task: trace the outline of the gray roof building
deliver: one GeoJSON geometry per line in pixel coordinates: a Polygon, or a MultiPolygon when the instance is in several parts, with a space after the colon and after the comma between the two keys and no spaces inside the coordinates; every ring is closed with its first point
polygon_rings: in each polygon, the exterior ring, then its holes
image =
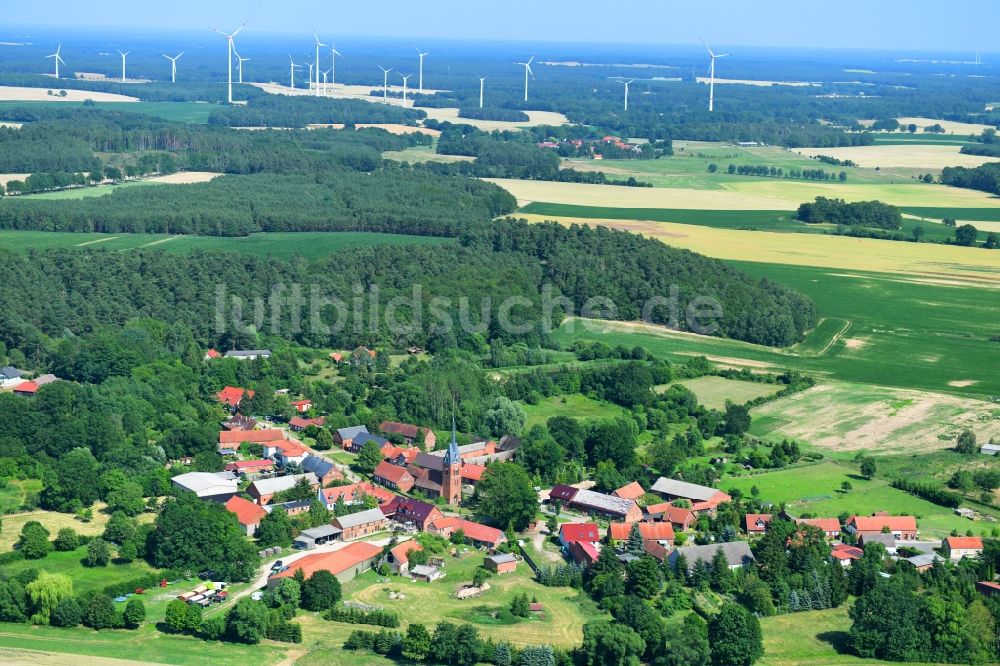
{"type": "Polygon", "coordinates": [[[743,567],[753,563],[755,559],[747,542],[743,541],[727,542],[678,548],[669,555],[668,560],[672,566],[682,553],[687,561],[688,571],[692,570],[699,561],[707,564],[711,563],[717,552],[722,551],[725,556],[730,568],[743,567]]]}
{"type": "Polygon", "coordinates": [[[512,562],[516,562],[516,559],[514,555],[510,553],[502,553],[488,556],[486,559],[490,560],[496,564],[502,564],[512,562]]]}
{"type": "Polygon", "coordinates": [[[304,471],[312,473],[318,478],[322,478],[336,469],[334,463],[326,459],[316,455],[308,455],[301,464],[304,471]]]}
{"type": "Polygon", "coordinates": [[[190,472],[176,476],[171,479],[172,484],[181,489],[195,493],[199,498],[225,501],[237,493],[238,483],[236,476],[229,472],[210,473],[206,472],[190,472]]]}
{"type": "Polygon", "coordinates": [[[271,350],[230,350],[225,353],[225,357],[229,358],[248,359],[253,359],[258,357],[267,358],[271,356],[271,350]]]}
{"type": "Polygon", "coordinates": [[[300,478],[306,478],[311,485],[318,485],[319,481],[315,474],[311,473],[306,473],[255,480],[251,486],[259,496],[271,495],[294,487],[300,478]]]}
{"type": "Polygon", "coordinates": [[[359,435],[363,433],[368,434],[367,426],[363,425],[357,425],[359,426],[354,426],[337,429],[336,433],[340,440],[341,441],[348,440],[352,440],[359,435]]]}
{"type": "Polygon", "coordinates": [[[661,476],[651,487],[651,491],[666,495],[700,501],[706,501],[712,498],[719,492],[717,489],[674,479],[669,479],[661,476]]]}
{"type": "Polygon", "coordinates": [[[363,511],[345,515],[335,518],[335,522],[343,529],[348,529],[368,524],[387,520],[383,512],[378,508],[374,508],[363,511]]]}

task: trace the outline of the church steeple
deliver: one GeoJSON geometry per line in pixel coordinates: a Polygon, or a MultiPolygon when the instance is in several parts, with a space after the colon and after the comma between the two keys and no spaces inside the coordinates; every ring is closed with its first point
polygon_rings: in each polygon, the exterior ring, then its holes
{"type": "Polygon", "coordinates": [[[450,505],[458,506],[462,499],[462,481],[461,477],[462,461],[457,442],[457,437],[454,414],[452,420],[452,433],[448,448],[443,459],[442,478],[442,495],[450,505]]]}
{"type": "Polygon", "coordinates": [[[449,465],[462,462],[457,442],[456,428],[454,414],[452,420],[452,431],[447,452],[444,457],[444,465],[449,465]]]}

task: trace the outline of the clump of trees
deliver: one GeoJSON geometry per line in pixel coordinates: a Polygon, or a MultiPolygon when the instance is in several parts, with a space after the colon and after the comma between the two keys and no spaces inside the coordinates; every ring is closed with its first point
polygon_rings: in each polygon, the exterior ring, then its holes
{"type": "Polygon", "coordinates": [[[799,206],[796,216],[798,220],[808,223],[824,223],[849,226],[857,226],[890,230],[897,230],[901,228],[902,216],[898,208],[878,201],[860,202],[847,202],[841,199],[831,199],[824,197],[817,197],[813,203],[804,203],[799,206]]]}

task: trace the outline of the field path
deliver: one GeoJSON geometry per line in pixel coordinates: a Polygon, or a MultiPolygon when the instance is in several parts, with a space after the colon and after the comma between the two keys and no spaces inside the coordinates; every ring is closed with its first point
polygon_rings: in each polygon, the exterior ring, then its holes
{"type": "Polygon", "coordinates": [[[182,237],[182,235],[176,235],[165,238],[159,239],[155,241],[150,242],[140,246],[139,247],[143,248],[158,245],[182,237]]]}
{"type": "Polygon", "coordinates": [[[92,240],[77,244],[77,247],[81,247],[86,246],[93,244],[105,242],[113,240],[119,238],[118,236],[109,236],[109,237],[92,240]]]}

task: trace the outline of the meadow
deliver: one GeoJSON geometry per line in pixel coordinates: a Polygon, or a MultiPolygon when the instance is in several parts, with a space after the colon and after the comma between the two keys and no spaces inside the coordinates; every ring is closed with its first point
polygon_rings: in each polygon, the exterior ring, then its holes
{"type": "Polygon", "coordinates": [[[529,429],[535,425],[545,424],[548,419],[557,416],[566,416],[579,419],[589,420],[612,418],[626,413],[622,408],[609,402],[598,401],[580,394],[564,395],[542,398],[537,405],[526,404],[522,405],[527,417],[525,429],[529,429]]]}
{"type": "MultiPolygon", "coordinates": [[[[699,404],[711,409],[725,410],[726,401],[742,404],[754,399],[772,395],[783,387],[775,384],[734,380],[716,376],[707,376],[676,382],[691,390],[698,399],[699,404]]],[[[659,390],[665,387],[655,387],[659,390]]]]}
{"type": "Polygon", "coordinates": [[[308,259],[318,259],[348,248],[385,245],[433,244],[454,242],[450,239],[433,237],[357,232],[263,232],[244,237],[193,236],[157,234],[121,234],[45,232],[0,230],[0,247],[23,253],[31,249],[70,248],[90,249],[97,248],[119,251],[134,249],[158,249],[175,253],[185,253],[194,250],[236,252],[258,256],[272,256],[280,258],[299,256],[308,259]]]}
{"type": "MultiPolygon", "coordinates": [[[[104,109],[134,113],[141,113],[177,122],[199,124],[206,124],[213,108],[212,104],[201,102],[155,102],[131,101],[127,103],[95,101],[91,108],[104,109]]],[[[0,110],[25,107],[32,107],[38,105],[66,108],[79,107],[83,106],[83,101],[0,101],[0,110]]],[[[100,94],[86,91],[88,97],[100,94]]]]}
{"type": "Polygon", "coordinates": [[[86,567],[81,563],[86,554],[86,546],[72,551],[52,551],[45,558],[38,560],[22,560],[2,567],[3,572],[8,575],[29,569],[37,569],[69,576],[73,581],[75,595],[95,590],[99,590],[111,585],[141,577],[154,570],[143,560],[138,560],[125,564],[112,563],[105,567],[86,567]]]}
{"type": "MultiPolygon", "coordinates": [[[[70,527],[80,534],[88,536],[99,536],[104,531],[109,515],[103,511],[105,505],[98,501],[93,507],[93,516],[91,520],[85,522],[70,514],[44,510],[35,510],[2,516],[3,528],[0,534],[0,552],[5,552],[12,549],[24,524],[29,521],[37,521],[50,531],[50,538],[54,539],[59,529],[66,527],[70,527]]],[[[153,515],[148,513],[139,515],[138,521],[147,522],[153,520],[153,515]]],[[[32,487],[35,482],[26,482],[27,487],[32,487]]]]}
{"type": "Polygon", "coordinates": [[[0,481],[0,514],[9,514],[22,510],[32,496],[37,497],[43,487],[40,479],[28,479],[22,480],[3,477],[0,481]]]}

